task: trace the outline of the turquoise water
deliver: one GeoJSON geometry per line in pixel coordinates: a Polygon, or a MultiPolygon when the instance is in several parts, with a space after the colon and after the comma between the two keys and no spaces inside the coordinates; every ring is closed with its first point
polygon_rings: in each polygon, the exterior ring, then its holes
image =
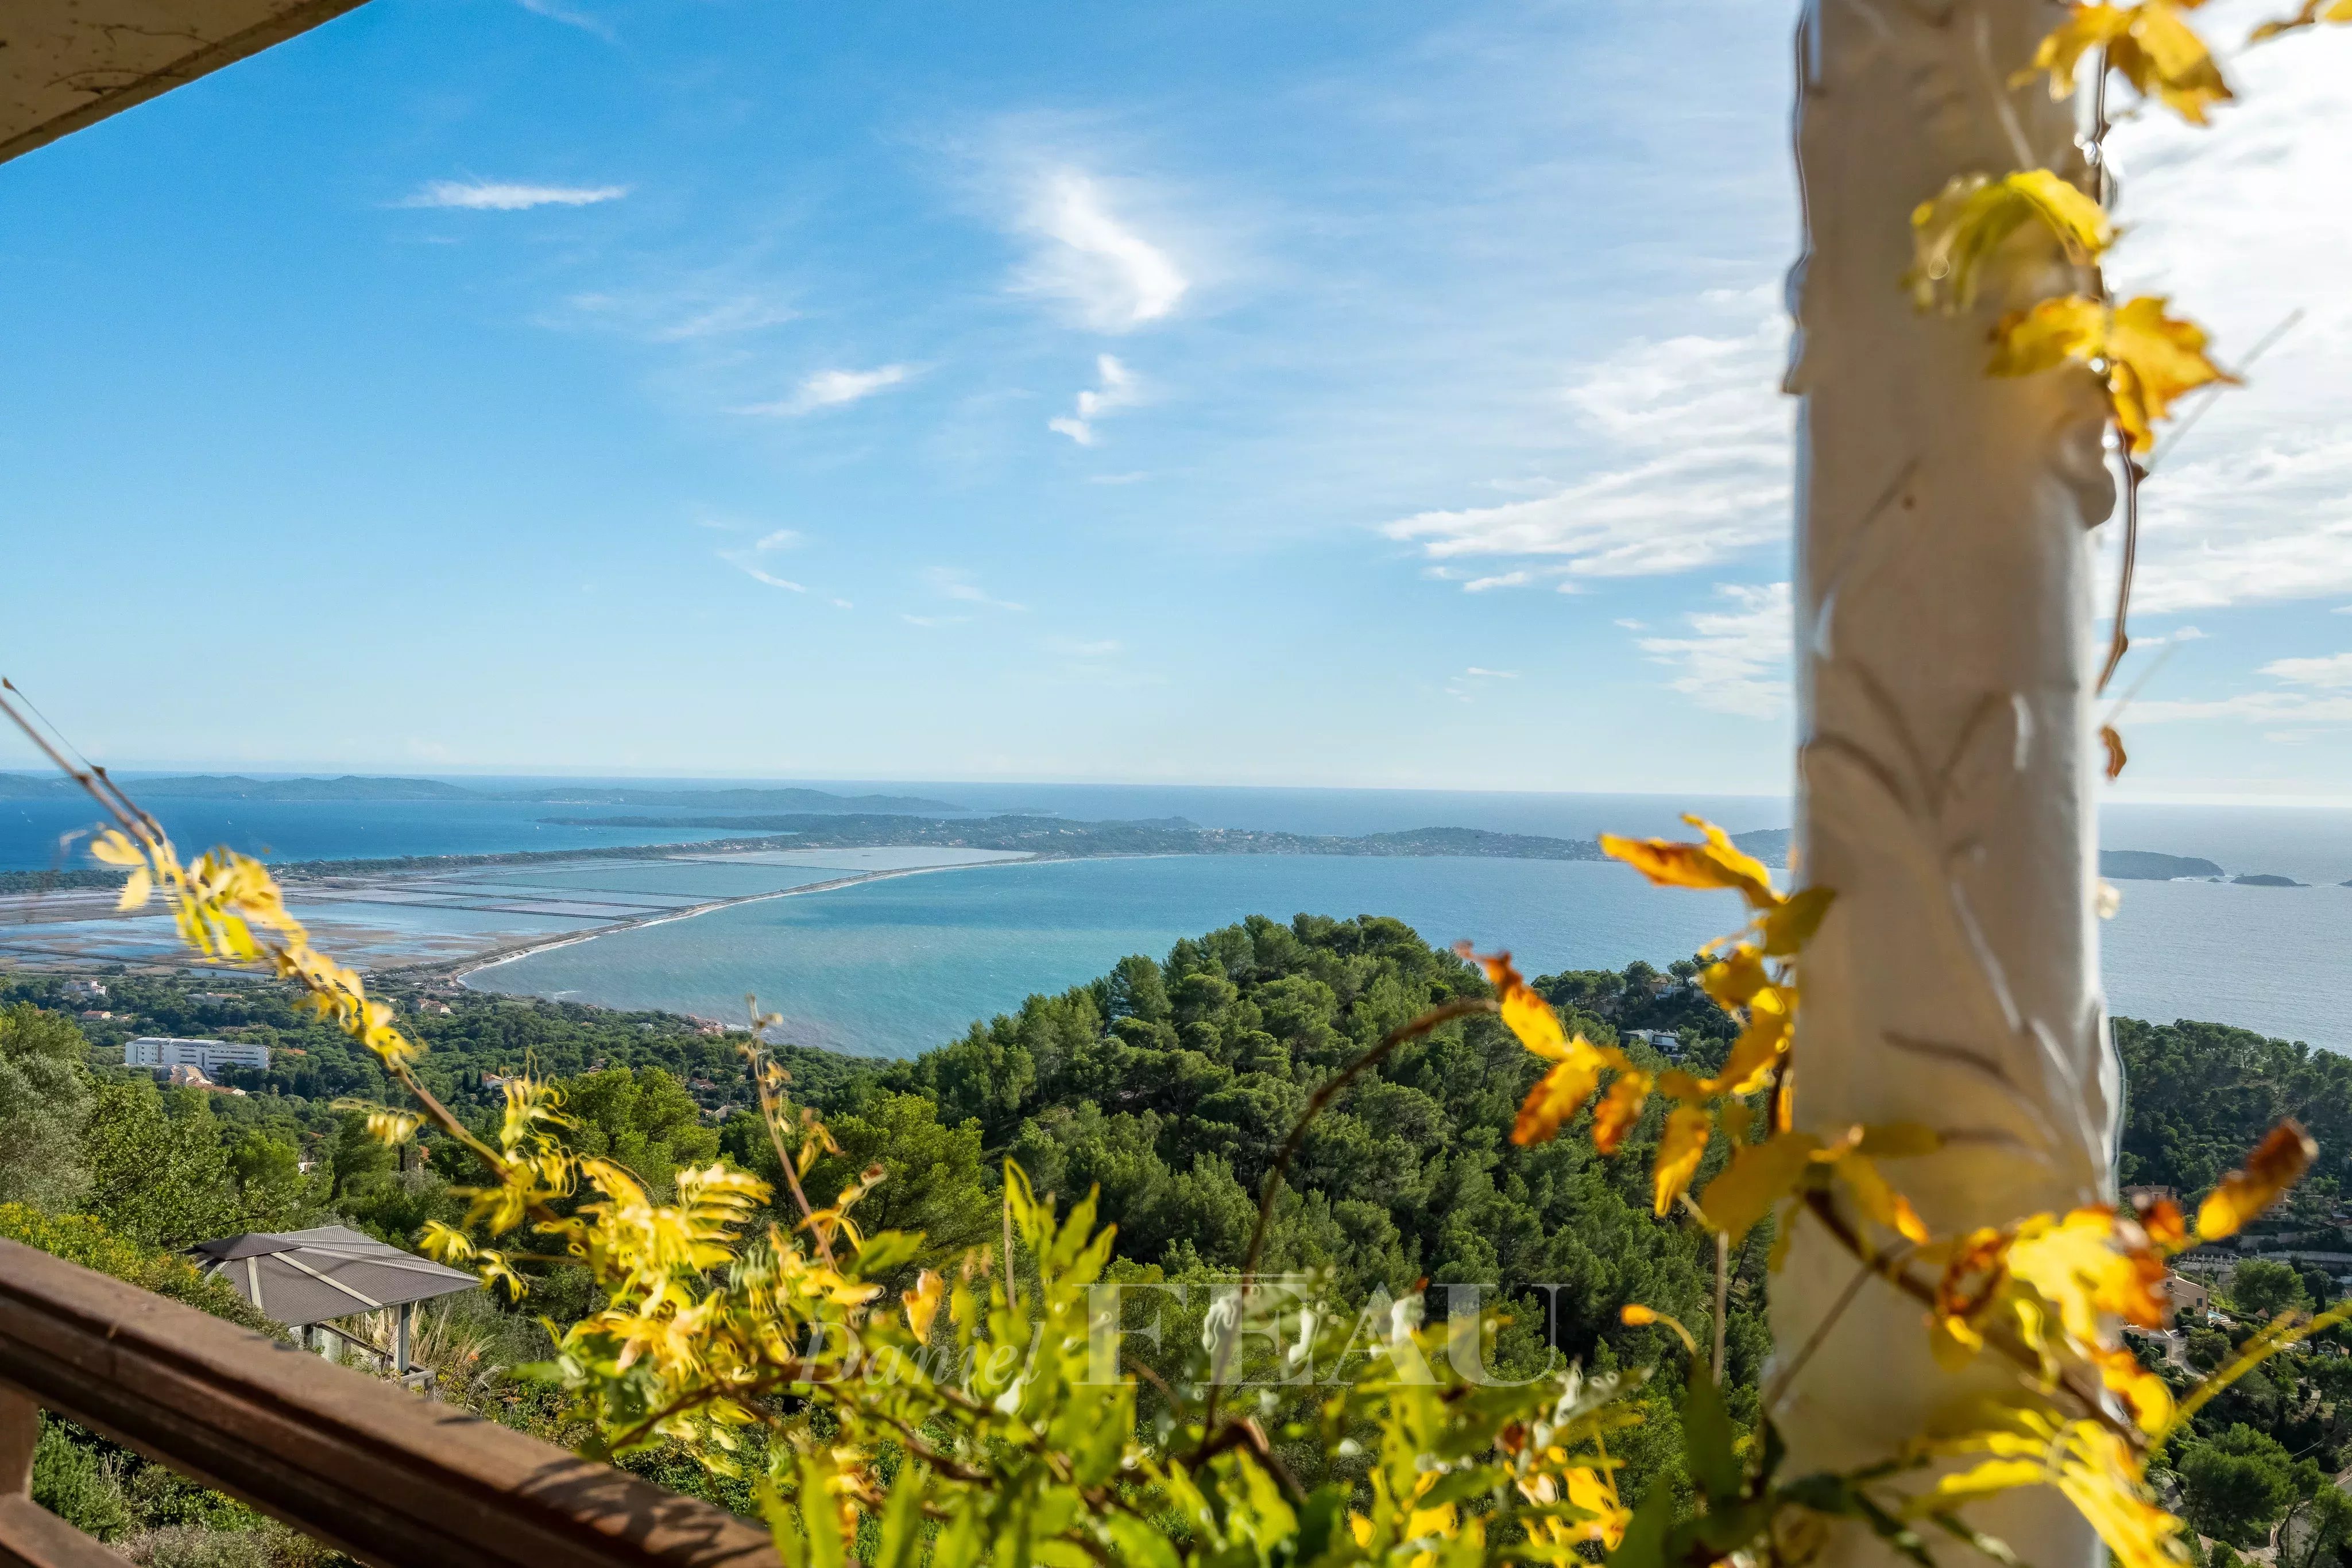
{"type": "Polygon", "coordinates": [[[1260,913],[1286,922],[1296,913],[1395,915],[1432,942],[1509,946],[1534,969],[1622,966],[1638,957],[1664,963],[1738,924],[1740,912],[1727,894],[1646,893],[1624,867],[1592,863],[1487,860],[1192,856],[1024,863],[927,873],[735,907],[529,956],[477,973],[468,983],[484,988],[733,1019],[743,1016],[746,991],[787,1019],[783,1033],[799,1042],[867,1055],[908,1056],[961,1034],[973,1019],[1016,1008],[1025,996],[1085,983],[1129,953],[1162,957],[1175,940],[1260,913]]]}
{"type": "MultiPolygon", "coordinates": [[[[1654,889],[1617,865],[1436,858],[1177,857],[1020,864],[925,873],[741,906],[540,953],[477,973],[470,983],[484,988],[732,1019],[742,1016],[746,990],[788,1020],[783,1033],[800,1042],[874,1056],[910,1055],[960,1035],[972,1019],[1015,1008],[1025,996],[1086,982],[1130,952],[1161,957],[1175,940],[1256,914],[1394,915],[1439,945],[1463,938],[1513,948],[1528,973],[1671,960],[1738,924],[1739,911],[1728,896],[1654,889]]],[[[2352,1021],[2339,999],[2352,941],[2352,888],[2265,889],[2189,882],[2123,883],[2121,912],[2102,928],[2110,1008],[2130,1018],[2214,1019],[2337,1050],[2352,1049],[2352,1021]]]]}

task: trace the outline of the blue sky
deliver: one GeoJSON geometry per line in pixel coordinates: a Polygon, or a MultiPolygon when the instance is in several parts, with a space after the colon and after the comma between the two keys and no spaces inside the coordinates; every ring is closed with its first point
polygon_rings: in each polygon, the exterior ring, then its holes
{"type": "MultiPolygon", "coordinates": [[[[306,37],[0,168],[0,469],[7,473],[9,599],[0,664],[92,753],[120,765],[1775,791],[1787,783],[1788,407],[1772,392],[1785,334],[1776,300],[1796,230],[1786,145],[1790,14],[1749,0],[1337,7],[817,5],[767,0],[377,0],[306,37]]],[[[2310,311],[2151,490],[2139,671],[2185,626],[2126,719],[2143,796],[2352,797],[2352,392],[2336,384],[2352,319],[2334,299],[2352,231],[2328,96],[2352,60],[2341,34],[2246,63],[2247,104],[2210,145],[2134,126],[2148,217],[2136,263],[2241,349],[2298,304],[2310,311]]]]}

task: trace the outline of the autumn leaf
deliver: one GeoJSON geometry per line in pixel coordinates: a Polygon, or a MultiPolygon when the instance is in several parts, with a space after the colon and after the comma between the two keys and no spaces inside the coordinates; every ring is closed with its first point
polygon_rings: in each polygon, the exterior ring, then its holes
{"type": "Polygon", "coordinates": [[[1636,1122],[1652,1085],[1651,1074],[1637,1070],[1621,1072],[1595,1111],[1592,1138],[1596,1149],[1604,1155],[1615,1154],[1636,1122]]]}
{"type": "Polygon", "coordinates": [[[1920,309],[1933,308],[1940,302],[1947,310],[1965,309],[1974,303],[1983,272],[1995,252],[2027,225],[2039,225],[2074,265],[2089,265],[2113,243],[2115,234],[2105,213],[2093,198],[2046,169],[2016,172],[1996,180],[1980,173],[1954,177],[1937,196],[1917,205],[1913,214],[1915,264],[1906,279],[1920,309]]]}
{"type": "Polygon", "coordinates": [[[2180,1250],[2189,1243],[2187,1229],[2181,1211],[2173,1200],[2169,1197],[2141,1201],[2136,1205],[2137,1218],[2154,1246],[2167,1252],[2180,1250]]]}
{"type": "Polygon", "coordinates": [[[2006,317],[1994,329],[1995,350],[1987,369],[1991,375],[2020,376],[2038,373],[2069,362],[2081,363],[2103,373],[2116,421],[2135,453],[2146,452],[2154,445],[2153,422],[2169,416],[2172,403],[2189,391],[2211,383],[2238,384],[2238,378],[2222,371],[2206,356],[2207,335],[2193,323],[2167,315],[2165,298],[2142,296],[2116,308],[2079,295],[2042,301],[2031,309],[2006,317]]]}
{"type": "Polygon", "coordinates": [[[2128,756],[2119,733],[2112,725],[2102,725],[2097,732],[2105,754],[2105,777],[2109,783],[2117,780],[2128,763],[2128,756]]]}
{"type": "Polygon", "coordinates": [[[1508,950],[1490,955],[1476,954],[1469,941],[1456,943],[1454,951],[1461,956],[1480,966],[1496,994],[1498,1012],[1505,1024],[1529,1051],[1551,1061],[1564,1061],[1573,1053],[1553,1008],[1528,985],[1512,965],[1508,950]]]}
{"type": "MultiPolygon", "coordinates": [[[[2064,22],[2042,41],[2030,68],[2011,79],[2015,86],[2046,71],[2053,98],[2063,99],[2073,93],[2083,57],[2099,49],[2106,50],[2106,65],[2121,73],[2143,97],[2159,100],[2192,124],[2207,124],[2206,110],[2233,96],[2204,42],[2179,14],[2197,2],[2177,5],[2166,0],[2144,0],[2140,5],[2122,6],[2100,3],[2074,5],[2064,22]]],[[[2351,15],[2352,0],[2335,0],[2351,15]]],[[[2258,30],[2256,39],[2271,35],[2258,30]]]]}
{"type": "Polygon", "coordinates": [[[1597,1052],[1588,1058],[1571,1057],[1549,1069],[1528,1092],[1518,1112],[1510,1135],[1514,1145],[1525,1145],[1548,1142],[1556,1135],[1560,1126],[1574,1116],[1591,1097],[1597,1088],[1602,1064],[1597,1052]]]}
{"type": "Polygon", "coordinates": [[[1654,1167],[1654,1213],[1662,1218],[1669,1212],[1675,1200],[1687,1188],[1705,1153],[1712,1128],[1712,1117],[1704,1108],[1685,1105],[1677,1107],[1667,1118],[1654,1167]]]}
{"type": "Polygon", "coordinates": [[[1699,1198],[1699,1207],[1710,1226],[1727,1234],[1736,1247],[1775,1203],[1788,1196],[1812,1169],[1813,1155],[1821,1147],[1820,1140],[1808,1134],[1785,1134],[1738,1149],[1725,1168],[1711,1181],[1699,1198]]]}
{"type": "Polygon", "coordinates": [[[1721,1072],[1706,1085],[1711,1092],[1736,1094],[1749,1093],[1763,1086],[1773,1068],[1787,1056],[1793,1018],[1776,993],[1764,993],[1753,1000],[1748,1023],[1727,1057],[1721,1072]]]}
{"type": "Polygon", "coordinates": [[[1835,896],[1832,890],[1822,887],[1808,887],[1796,892],[1765,915],[1761,925],[1765,955],[1775,957],[1792,957],[1812,938],[1835,896]]]}
{"type": "Polygon", "coordinates": [[[2291,16],[2263,23],[2253,30],[2249,38],[2249,44],[2259,43],[2288,32],[2315,26],[2322,22],[2337,24],[2352,22],[2352,0],[2305,0],[2304,5],[2291,16]]]}
{"type": "Polygon", "coordinates": [[[153,891],[152,875],[143,865],[131,872],[125,883],[116,906],[119,912],[142,907],[149,900],[153,891]]]}
{"type": "Polygon", "coordinates": [[[1602,852],[1633,866],[1656,885],[1738,891],[1753,909],[1777,908],[1784,900],[1771,889],[1769,871],[1759,862],[1737,848],[1720,828],[1695,816],[1684,819],[1702,831],[1706,841],[1696,843],[1653,839],[1636,840],[1603,833],[1597,839],[1602,852]]]}
{"type": "Polygon", "coordinates": [[[919,1273],[916,1283],[903,1293],[902,1305],[908,1326],[918,1343],[928,1341],[932,1324],[943,1299],[944,1281],[941,1276],[928,1268],[919,1273]]]}
{"type": "Polygon", "coordinates": [[[2269,1207],[2296,1182],[2315,1157],[2318,1147],[2298,1123],[2290,1118],[2277,1124],[2249,1156],[2243,1168],[2230,1172],[2200,1206],[2197,1227],[2200,1240],[2215,1241],[2233,1234],[2269,1207]]]}
{"type": "Polygon", "coordinates": [[[1835,1175],[1847,1187],[1858,1206],[1874,1221],[1898,1233],[1914,1245],[1926,1244],[1930,1233],[1907,1199],[1891,1186],[1870,1157],[1858,1152],[1847,1152],[1835,1156],[1832,1166],[1835,1175]]]}

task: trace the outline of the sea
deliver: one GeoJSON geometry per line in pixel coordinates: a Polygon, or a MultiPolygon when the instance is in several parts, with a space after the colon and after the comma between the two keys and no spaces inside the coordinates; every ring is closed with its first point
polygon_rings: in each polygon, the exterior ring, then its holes
{"type": "MultiPolygon", "coordinates": [[[[1034,994],[1084,983],[1129,953],[1161,956],[1175,940],[1253,915],[1393,915],[1432,941],[1511,948],[1528,973],[1671,961],[1739,923],[1727,896],[1658,890],[1616,864],[1449,858],[1176,856],[1040,862],[981,862],[745,904],[546,949],[476,972],[468,983],[486,989],[726,1019],[744,1017],[747,997],[784,1018],[784,1037],[857,1054],[903,1058],[944,1042],[1034,994]]],[[[2107,846],[2206,857],[2230,872],[2285,875],[2310,885],[2285,889],[2196,882],[2123,882],[2121,911],[2103,926],[2105,987],[2116,1015],[2219,1021],[2352,1052],[2352,810],[2296,808],[2123,805],[2102,815],[2107,846]]],[[[1453,825],[1563,837],[1680,831],[1679,813],[1693,810],[1736,831],[1788,824],[1790,803],[1775,798],[924,782],[823,781],[830,791],[919,793],[981,811],[1027,810],[1091,820],[1182,817],[1199,824],[1336,835],[1453,825]]],[[[526,802],[257,802],[157,799],[148,803],[184,847],[223,842],[278,860],[465,853],[704,841],[724,832],[550,825],[541,818],[645,815],[644,808],[553,807],[526,802]]],[[[690,862],[570,868],[548,883],[582,894],[656,886],[679,898],[784,888],[840,874],[690,862]]],[[[0,801],[0,870],[73,863],[60,839],[89,821],[72,801],[0,801]]],[[[421,953],[440,914],[415,912],[421,953]]],[[[480,790],[551,781],[466,779],[480,790]]],[[[499,871],[499,876],[537,883],[550,873],[499,871]]],[[[563,780],[677,788],[656,780],[563,780]]]]}

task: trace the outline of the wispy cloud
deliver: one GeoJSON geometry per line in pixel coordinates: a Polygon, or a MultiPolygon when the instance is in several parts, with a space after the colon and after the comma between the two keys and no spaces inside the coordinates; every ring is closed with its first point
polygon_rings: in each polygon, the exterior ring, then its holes
{"type": "Polygon", "coordinates": [[[792,397],[779,402],[748,406],[736,411],[747,414],[796,417],[859,402],[908,382],[917,372],[905,364],[891,364],[866,371],[828,369],[805,378],[792,397]]]}
{"type": "Polygon", "coordinates": [[[968,579],[967,574],[954,569],[940,567],[930,569],[925,575],[935,591],[947,599],[1009,612],[1026,612],[1026,605],[992,597],[968,579]]]}
{"type": "Polygon", "coordinates": [[[1468,666],[1459,674],[1450,679],[1444,689],[1446,695],[1465,703],[1475,703],[1478,692],[1484,688],[1485,683],[1496,680],[1514,680],[1518,678],[1518,672],[1489,669],[1477,666],[1468,666]]]}
{"type": "Polygon", "coordinates": [[[809,591],[803,585],[772,573],[759,563],[761,559],[772,553],[795,548],[805,542],[805,537],[795,529],[785,528],[772,530],[754,541],[748,548],[719,551],[719,558],[756,580],[776,588],[804,593],[809,591]]]}
{"type": "Polygon", "coordinates": [[[965,615],[923,616],[902,612],[900,619],[909,624],[924,628],[938,628],[967,623],[971,618],[965,615]]]}
{"type": "Polygon", "coordinates": [[[1075,414],[1048,420],[1048,429],[1066,435],[1081,446],[1092,447],[1100,443],[1093,423],[1102,415],[1130,405],[1139,401],[1138,382],[1132,372],[1116,357],[1107,353],[1097,356],[1098,388],[1082,391],[1076,395],[1075,414]]]}
{"type": "Polygon", "coordinates": [[[1716,591],[1729,608],[1689,612],[1684,618],[1693,635],[1685,637],[1643,637],[1636,644],[1654,661],[1682,671],[1669,685],[1709,711],[1756,717],[1776,717],[1787,710],[1790,687],[1786,674],[1791,641],[1792,604],[1789,582],[1759,585],[1717,584],[1716,591]]]}
{"type": "Polygon", "coordinates": [[[756,580],[772,587],[799,593],[809,591],[803,584],[776,576],[738,556],[730,555],[723,558],[739,570],[756,580]]]}
{"type": "MultiPolygon", "coordinates": [[[[1423,512],[1385,525],[1387,538],[1418,542],[1427,558],[1521,557],[1541,559],[1535,571],[1573,579],[1666,574],[1691,570],[1787,536],[1790,487],[1790,410],[1777,390],[1788,330],[1776,311],[1746,333],[1635,342],[1585,369],[1565,391],[1565,402],[1616,462],[1535,498],[1473,508],[1423,512]]],[[[1465,591],[1515,584],[1527,569],[1467,580],[1465,591]]]]}
{"type": "Polygon", "coordinates": [[[564,186],[475,181],[444,181],[430,182],[396,204],[403,207],[502,211],[520,211],[546,205],[583,206],[616,200],[627,195],[632,188],[625,185],[564,186]]]}
{"type": "Polygon", "coordinates": [[[1115,199],[1104,182],[1074,167],[1058,167],[1045,172],[1032,183],[1020,223],[1038,244],[1015,283],[1022,291],[1055,298],[1072,306],[1087,326],[1106,332],[1125,332],[1173,315],[1192,285],[1176,259],[1114,210],[1115,199]]]}
{"type": "Polygon", "coordinates": [[[536,15],[586,31],[609,42],[615,41],[615,34],[610,25],[597,17],[561,4],[556,0],[518,0],[523,8],[536,15]]]}
{"type": "Polygon", "coordinates": [[[1041,644],[1046,651],[1068,657],[1086,660],[1102,659],[1116,656],[1125,650],[1120,641],[1109,639],[1089,641],[1062,637],[1048,637],[1041,644]]]}
{"type": "Polygon", "coordinates": [[[1501,588],[1526,586],[1533,581],[1533,575],[1526,570],[1514,570],[1507,572],[1477,577],[1464,583],[1464,591],[1469,593],[1484,592],[1501,588]]]}
{"type": "Polygon", "coordinates": [[[2284,658],[2261,666],[2261,673],[2294,685],[2330,689],[2352,687],[2352,653],[2316,657],[2284,658]]]}

